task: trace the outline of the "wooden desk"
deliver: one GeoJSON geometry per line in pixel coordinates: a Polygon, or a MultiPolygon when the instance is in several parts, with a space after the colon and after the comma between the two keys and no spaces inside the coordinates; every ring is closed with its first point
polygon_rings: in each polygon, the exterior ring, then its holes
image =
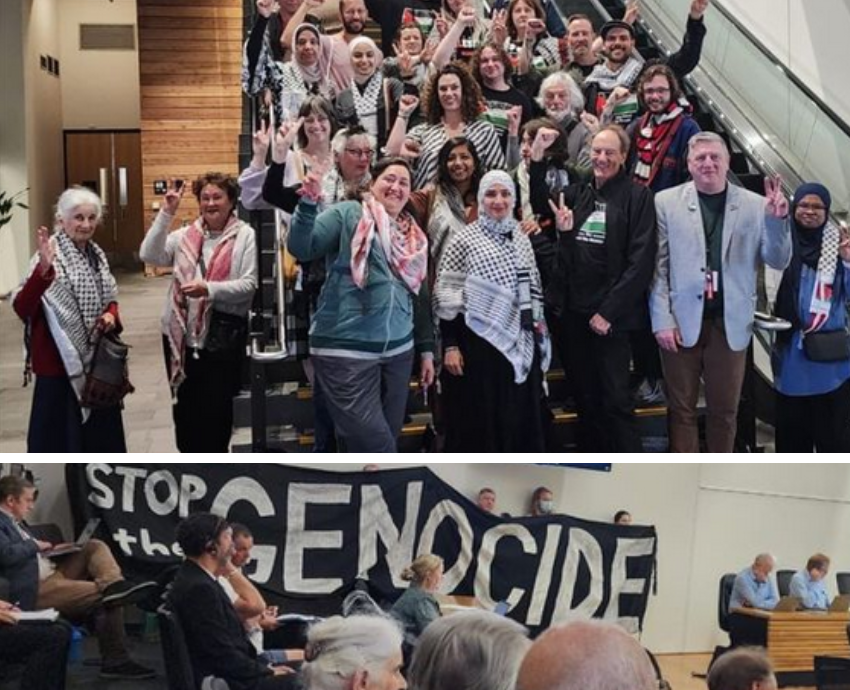
{"type": "Polygon", "coordinates": [[[767,650],[777,673],[810,672],[814,670],[814,656],[832,656],[850,658],[850,645],[848,641],[847,627],[850,622],[850,612],[840,613],[825,613],[807,612],[779,613],[750,609],[736,609],[735,613],[763,620],[767,628],[767,650]]]}

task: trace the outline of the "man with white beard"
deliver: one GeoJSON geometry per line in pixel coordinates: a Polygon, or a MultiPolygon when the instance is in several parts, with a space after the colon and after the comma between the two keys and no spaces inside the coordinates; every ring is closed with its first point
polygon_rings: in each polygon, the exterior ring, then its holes
{"type": "Polygon", "coordinates": [[[550,75],[542,82],[536,104],[541,114],[551,119],[562,127],[568,136],[568,145],[569,159],[579,169],[590,170],[590,149],[592,136],[599,129],[599,123],[596,117],[584,112],[584,98],[580,89],[573,78],[565,72],[557,72],[550,75]]]}

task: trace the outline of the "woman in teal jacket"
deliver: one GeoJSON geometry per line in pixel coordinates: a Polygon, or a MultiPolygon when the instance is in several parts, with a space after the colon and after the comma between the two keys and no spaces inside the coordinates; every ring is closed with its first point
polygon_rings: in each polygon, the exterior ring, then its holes
{"type": "Polygon", "coordinates": [[[327,276],[310,329],[310,349],[317,377],[328,398],[328,405],[338,433],[349,452],[394,452],[403,422],[415,349],[421,357],[420,371],[423,387],[434,383],[433,355],[434,339],[426,279],[428,254],[427,238],[406,209],[411,189],[410,166],[401,158],[387,158],[376,164],[372,174],[371,198],[362,202],[343,202],[318,215],[317,206],[322,191],[317,177],[308,177],[294,215],[288,241],[288,249],[299,261],[326,259],[327,276]]]}

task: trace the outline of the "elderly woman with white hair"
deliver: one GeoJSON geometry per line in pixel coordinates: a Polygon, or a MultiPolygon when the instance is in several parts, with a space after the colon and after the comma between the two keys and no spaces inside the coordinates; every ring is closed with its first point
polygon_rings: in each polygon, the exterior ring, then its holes
{"type": "Polygon", "coordinates": [[[397,623],[388,617],[356,615],[347,618],[335,617],[322,622],[311,629],[305,651],[305,662],[302,671],[305,690],[406,690],[407,683],[403,675],[402,633],[397,623]]]}
{"type": "Polygon", "coordinates": [[[120,403],[110,407],[94,409],[81,406],[85,382],[85,369],[92,357],[95,333],[121,330],[117,299],[117,286],[104,252],[92,239],[102,217],[102,202],[95,193],[81,186],[64,190],[57,201],[53,236],[44,225],[37,232],[38,250],[32,261],[28,277],[13,299],[13,309],[26,324],[25,339],[27,350],[26,377],[34,371],[36,378],[27,442],[28,452],[126,452],[126,448],[120,403]]]}
{"type": "Polygon", "coordinates": [[[478,190],[478,220],[454,235],[447,245],[438,269],[434,293],[434,311],[440,322],[443,347],[443,387],[446,406],[446,451],[540,451],[544,449],[542,377],[549,360],[549,338],[544,319],[541,282],[531,243],[513,216],[516,200],[515,186],[510,176],[502,171],[492,171],[483,177],[478,190]],[[476,415],[467,414],[470,409],[476,409],[476,415]]]}
{"type": "Polygon", "coordinates": [[[549,75],[542,81],[536,101],[540,114],[551,119],[563,128],[567,135],[567,148],[571,164],[576,171],[590,174],[590,152],[592,137],[599,128],[599,120],[594,116],[584,113],[585,100],[581,90],[573,78],[568,73],[559,71],[549,75]]]}
{"type": "Polygon", "coordinates": [[[422,635],[415,650],[409,676],[411,686],[417,690],[515,690],[518,676],[523,660],[531,644],[524,627],[512,620],[486,611],[470,611],[455,614],[435,622],[422,635]]]}

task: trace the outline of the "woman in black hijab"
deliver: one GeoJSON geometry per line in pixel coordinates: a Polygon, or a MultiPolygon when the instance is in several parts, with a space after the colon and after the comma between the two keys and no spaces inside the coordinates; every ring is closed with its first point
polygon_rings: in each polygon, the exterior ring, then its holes
{"type": "Polygon", "coordinates": [[[775,314],[791,322],[791,329],[778,334],[771,357],[777,394],[776,427],[776,452],[837,452],[850,450],[850,339],[847,332],[847,311],[845,304],[850,294],[850,231],[828,221],[832,197],[824,185],[808,183],[799,187],[794,194],[792,209],[793,254],[791,264],[784,272],[777,297],[775,314]]]}

